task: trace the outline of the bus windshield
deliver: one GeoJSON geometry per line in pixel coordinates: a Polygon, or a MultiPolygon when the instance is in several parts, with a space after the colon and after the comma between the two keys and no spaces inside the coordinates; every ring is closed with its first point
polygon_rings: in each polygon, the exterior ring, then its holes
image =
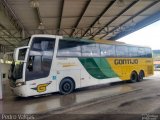
{"type": "Polygon", "coordinates": [[[29,53],[26,67],[26,71],[25,75],[26,75],[25,79],[26,81],[31,80],[47,77],[49,75],[52,61],[53,53],[54,53],[55,39],[53,38],[46,38],[42,37],[38,37],[33,39],[31,47],[29,53]]]}

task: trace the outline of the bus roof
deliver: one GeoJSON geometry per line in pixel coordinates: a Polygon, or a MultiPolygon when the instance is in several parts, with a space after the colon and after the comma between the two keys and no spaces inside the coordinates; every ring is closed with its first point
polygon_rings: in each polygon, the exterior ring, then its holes
{"type": "Polygon", "coordinates": [[[80,38],[76,38],[66,37],[62,37],[66,40],[75,41],[80,41],[94,43],[106,44],[117,45],[124,45],[129,46],[140,47],[144,47],[151,48],[147,46],[134,45],[130,44],[128,44],[124,43],[126,42],[114,41],[110,40],[98,39],[92,39],[80,38]]]}
{"type": "Polygon", "coordinates": [[[80,38],[76,38],[66,37],[62,37],[65,39],[73,41],[80,41],[87,42],[96,43],[109,44],[127,44],[123,42],[109,40],[97,39],[92,39],[80,38]]]}
{"type": "MultiPolygon", "coordinates": [[[[146,47],[150,48],[151,47],[145,46],[136,45],[128,44],[124,43],[126,42],[114,41],[110,40],[98,39],[90,39],[84,38],[72,37],[60,36],[58,37],[62,38],[66,40],[75,41],[80,41],[94,43],[108,44],[123,45],[129,46],[142,47],[146,47]]],[[[31,36],[36,37],[52,37],[50,36],[54,37],[59,35],[51,35],[47,34],[49,35],[45,34],[36,34],[31,36]]]]}

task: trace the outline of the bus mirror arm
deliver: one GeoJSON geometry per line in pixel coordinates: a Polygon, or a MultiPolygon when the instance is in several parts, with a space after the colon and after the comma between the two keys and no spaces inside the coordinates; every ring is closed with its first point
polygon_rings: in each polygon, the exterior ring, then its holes
{"type": "Polygon", "coordinates": [[[23,46],[25,47],[20,47],[15,49],[13,57],[14,59],[14,61],[18,61],[25,62],[25,55],[27,51],[27,49],[31,48],[28,46],[23,46]]]}
{"type": "Polygon", "coordinates": [[[33,71],[33,59],[30,58],[28,62],[28,66],[27,67],[29,71],[33,71]]]}

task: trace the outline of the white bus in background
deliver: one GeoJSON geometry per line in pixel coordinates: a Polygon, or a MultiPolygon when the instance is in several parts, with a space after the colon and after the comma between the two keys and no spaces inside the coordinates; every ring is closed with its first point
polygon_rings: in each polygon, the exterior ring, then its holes
{"type": "Polygon", "coordinates": [[[13,53],[15,52],[6,52],[3,56],[3,63],[10,64],[13,62],[13,53]]]}
{"type": "Polygon", "coordinates": [[[12,90],[16,95],[25,97],[50,93],[58,91],[63,94],[67,94],[71,93],[74,89],[79,88],[95,85],[108,83],[118,81],[125,80],[129,80],[132,82],[142,81],[144,76],[145,77],[153,74],[153,65],[152,52],[149,47],[145,47],[128,45],[124,43],[104,40],[93,41],[89,40],[72,38],[66,38],[61,36],[47,35],[34,35],[27,41],[29,41],[28,45],[23,47],[16,48],[14,52],[14,61],[11,67],[9,76],[10,80],[10,85],[12,90]]]}

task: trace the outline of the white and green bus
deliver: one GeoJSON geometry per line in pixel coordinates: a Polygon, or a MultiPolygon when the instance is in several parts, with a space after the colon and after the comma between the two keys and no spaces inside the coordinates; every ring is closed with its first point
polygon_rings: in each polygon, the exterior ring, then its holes
{"type": "Polygon", "coordinates": [[[27,46],[16,48],[14,52],[14,61],[11,66],[9,74],[10,84],[12,90],[16,95],[25,97],[55,92],[59,92],[62,94],[69,94],[75,89],[89,86],[102,84],[125,80],[130,80],[131,82],[135,82],[143,80],[143,78],[153,74],[153,65],[152,52],[150,48],[138,46],[128,45],[124,43],[118,42],[112,42],[105,40],[89,40],[73,38],[69,38],[60,36],[50,35],[33,35],[30,39],[27,46]]]}

